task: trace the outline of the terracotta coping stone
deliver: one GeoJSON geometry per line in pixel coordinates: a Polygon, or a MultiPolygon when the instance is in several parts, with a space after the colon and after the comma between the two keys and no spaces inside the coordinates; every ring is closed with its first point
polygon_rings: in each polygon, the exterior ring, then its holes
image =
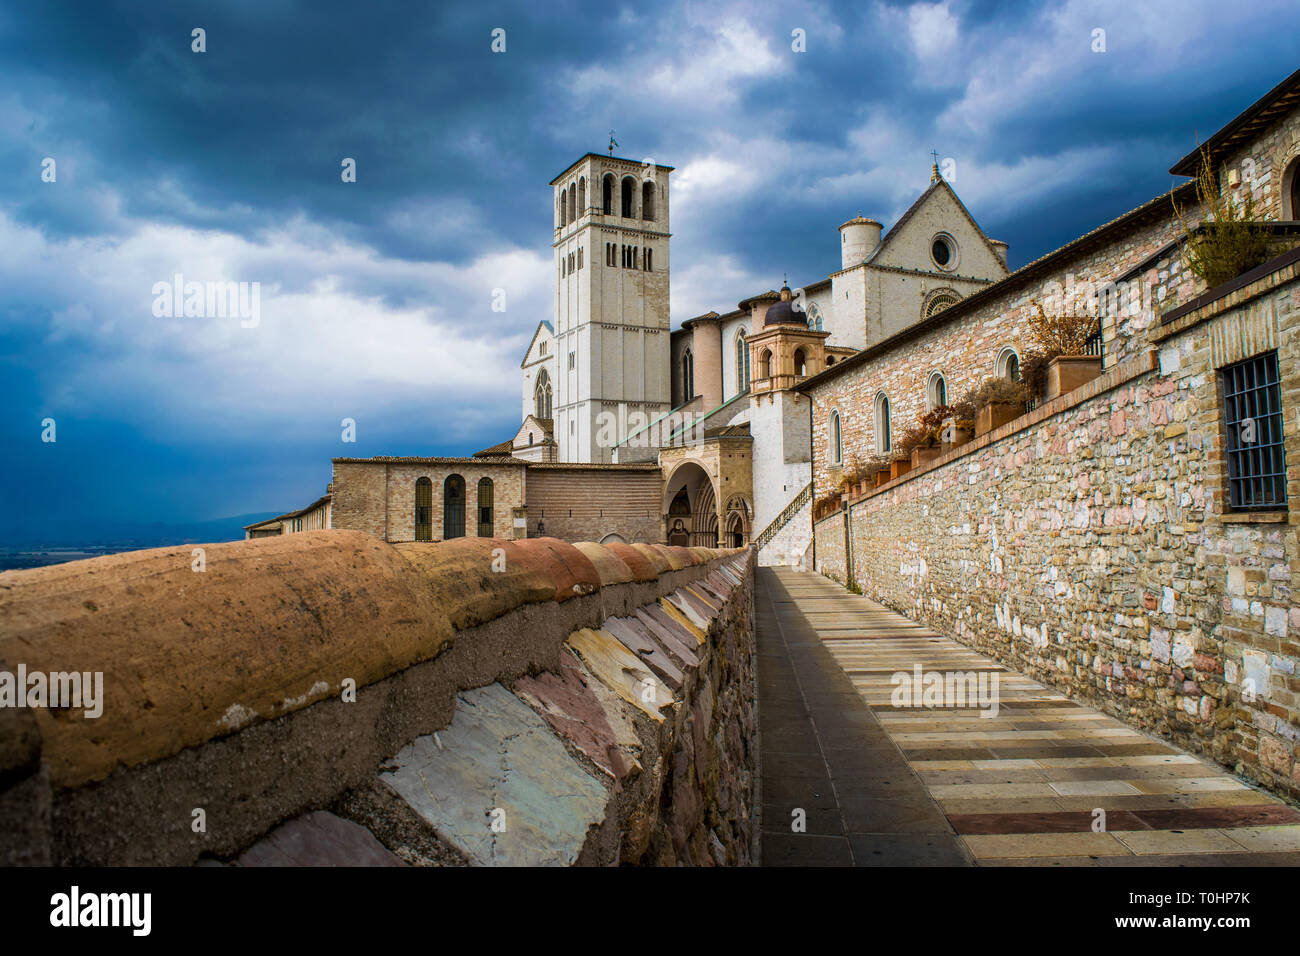
{"type": "Polygon", "coordinates": [[[651,544],[647,546],[654,550],[668,562],[672,571],[680,570],[689,565],[683,556],[683,552],[689,554],[689,549],[658,544],[651,544]]]}
{"type": "Polygon", "coordinates": [[[12,666],[24,663],[29,672],[84,671],[103,672],[102,717],[87,720],[79,709],[56,717],[48,707],[31,710],[43,740],[42,753],[53,786],[66,789],[105,778],[117,767],[149,763],[230,733],[254,721],[273,719],[337,693],[345,677],[362,687],[436,655],[454,638],[448,612],[419,587],[410,566],[393,547],[365,533],[332,530],[206,545],[206,572],[192,571],[192,546],[143,550],[0,575],[0,659],[12,666]]]}
{"type": "Polygon", "coordinates": [[[689,550],[694,554],[699,564],[705,564],[717,557],[721,557],[721,552],[717,550],[700,547],[691,547],[689,550]]]}
{"type": "Polygon", "coordinates": [[[665,572],[680,569],[678,561],[675,565],[673,560],[657,546],[639,543],[630,545],[645,557],[655,568],[657,576],[665,572]]]}
{"type": "Polygon", "coordinates": [[[601,585],[600,575],[592,561],[572,544],[553,537],[542,537],[502,543],[512,546],[507,548],[507,555],[516,550],[523,553],[527,560],[538,562],[551,574],[556,586],[554,599],[559,602],[575,597],[595,592],[601,585]]]}
{"type": "Polygon", "coordinates": [[[440,542],[405,542],[391,545],[409,564],[418,588],[446,611],[452,627],[458,630],[484,623],[523,605],[554,600],[557,586],[555,579],[536,557],[508,546],[515,543],[491,539],[463,538],[440,542]],[[501,549],[497,566],[504,570],[493,570],[495,549],[501,549]]]}
{"type": "Polygon", "coordinates": [[[625,543],[611,543],[604,546],[626,564],[631,571],[636,581],[641,582],[657,580],[659,573],[659,569],[644,553],[633,546],[625,543]]]}
{"type": "Polygon", "coordinates": [[[682,568],[697,566],[706,562],[707,558],[701,559],[695,551],[702,550],[684,546],[662,545],[669,553],[677,556],[681,562],[682,568]]]}
{"type": "Polygon", "coordinates": [[[591,542],[577,542],[573,546],[588,558],[596,569],[600,578],[601,586],[629,583],[636,580],[632,570],[620,557],[603,545],[591,542]]]}

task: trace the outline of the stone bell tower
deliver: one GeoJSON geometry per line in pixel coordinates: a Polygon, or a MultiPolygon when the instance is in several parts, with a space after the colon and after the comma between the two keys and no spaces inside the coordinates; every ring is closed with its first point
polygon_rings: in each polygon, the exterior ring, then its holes
{"type": "Polygon", "coordinates": [[[556,214],[553,244],[556,281],[555,330],[554,434],[561,462],[611,462],[613,447],[628,433],[670,411],[669,222],[669,167],[589,152],[552,181],[556,214]]]}

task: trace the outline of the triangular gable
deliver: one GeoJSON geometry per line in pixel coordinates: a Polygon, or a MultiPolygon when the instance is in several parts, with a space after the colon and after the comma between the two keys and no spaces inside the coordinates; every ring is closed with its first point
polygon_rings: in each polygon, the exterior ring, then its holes
{"type": "Polygon", "coordinates": [[[872,265],[922,269],[926,271],[940,271],[931,262],[928,251],[933,234],[942,231],[949,232],[958,243],[961,258],[954,274],[991,278],[1005,276],[1009,271],[998,252],[947,181],[940,177],[921,194],[885,235],[877,247],[865,261],[872,265]]]}
{"type": "Polygon", "coordinates": [[[553,440],[553,419],[539,419],[533,415],[527,415],[511,442],[514,448],[525,447],[553,440]],[[529,442],[528,438],[531,432],[533,441],[529,442]]]}
{"type": "Polygon", "coordinates": [[[541,320],[538,325],[521,361],[521,368],[525,367],[532,362],[551,357],[550,355],[542,356],[532,354],[540,336],[549,341],[554,341],[554,330],[550,322],[546,320],[541,320]]]}

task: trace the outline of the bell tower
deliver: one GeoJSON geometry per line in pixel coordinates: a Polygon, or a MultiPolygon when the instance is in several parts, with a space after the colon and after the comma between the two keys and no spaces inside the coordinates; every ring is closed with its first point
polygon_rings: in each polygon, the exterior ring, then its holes
{"type": "Polygon", "coordinates": [[[555,340],[554,433],[560,462],[611,462],[613,447],[630,432],[670,411],[669,222],[669,167],[588,152],[551,182],[554,195],[555,340]]]}

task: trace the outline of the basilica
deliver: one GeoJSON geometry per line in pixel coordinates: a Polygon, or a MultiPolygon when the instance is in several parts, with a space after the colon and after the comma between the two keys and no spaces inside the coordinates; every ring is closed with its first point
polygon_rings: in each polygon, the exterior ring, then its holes
{"type": "Polygon", "coordinates": [[[860,214],[839,225],[840,261],[803,284],[762,291],[674,326],[670,314],[671,168],[588,152],[553,180],[554,317],[538,321],[521,362],[520,423],[515,434],[466,458],[387,457],[333,460],[333,479],[324,497],[305,508],[247,528],[248,537],[327,527],[363,529],[392,541],[437,540],[464,535],[498,537],[553,536],[574,540],[681,543],[704,546],[758,544],[762,563],[806,562],[812,527],[809,399],[797,389],[804,380],[1007,276],[1006,244],[987,237],[935,165],[927,187],[890,229],[860,214]]]}

